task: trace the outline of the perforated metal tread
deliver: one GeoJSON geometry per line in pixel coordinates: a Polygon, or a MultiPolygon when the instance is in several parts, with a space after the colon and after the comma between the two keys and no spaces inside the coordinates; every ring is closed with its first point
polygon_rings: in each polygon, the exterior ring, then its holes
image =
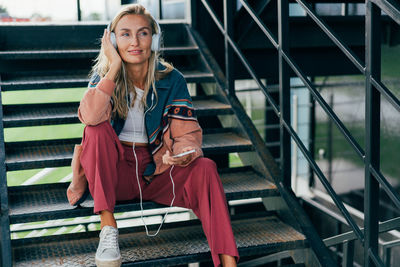
{"type": "Polygon", "coordinates": [[[11,127],[34,126],[56,124],[79,123],[77,112],[79,102],[70,102],[68,103],[31,104],[11,105],[3,105],[3,124],[5,128],[11,127]]]}
{"type": "Polygon", "coordinates": [[[0,51],[0,59],[9,60],[32,59],[45,59],[68,58],[80,58],[95,57],[99,53],[99,49],[45,49],[41,50],[18,50],[0,51]]]}
{"type": "MultiPolygon", "coordinates": [[[[70,102],[68,103],[31,104],[9,105],[3,106],[3,124],[5,128],[10,127],[33,126],[57,124],[80,123],[77,114],[77,110],[80,102],[70,102]]],[[[201,99],[197,100],[193,99],[193,103],[197,116],[207,116],[227,114],[231,114],[232,112],[230,105],[225,104],[215,99],[208,98],[206,99],[201,99]]]]}
{"type": "MultiPolygon", "coordinates": [[[[165,228],[161,230],[158,236],[149,239],[144,232],[133,232],[121,231],[119,239],[120,248],[124,266],[162,266],[182,264],[199,261],[210,261],[211,259],[207,242],[200,225],[196,224],[177,228],[165,228]]],[[[46,239],[42,242],[18,242],[13,242],[13,260],[14,266],[94,266],[94,256],[98,243],[98,232],[76,235],[63,242],[62,238],[46,239]]],[[[293,249],[307,246],[304,236],[272,215],[271,217],[244,219],[231,221],[240,256],[263,255],[279,251],[293,249]]]]}
{"type": "MultiPolygon", "coordinates": [[[[0,86],[3,91],[23,90],[40,89],[70,88],[81,87],[86,87],[88,83],[89,79],[86,74],[81,74],[73,75],[69,74],[49,76],[22,77],[9,79],[4,78],[0,82],[0,86]]],[[[212,73],[194,70],[186,70],[180,69],[185,79],[189,83],[195,83],[214,82],[214,78],[212,73]]]]}
{"type": "MultiPolygon", "coordinates": [[[[20,50],[4,51],[0,51],[0,59],[9,60],[32,59],[47,59],[70,58],[93,58],[98,55],[100,49],[45,49],[41,50],[20,50]]],[[[198,46],[176,46],[174,47],[165,47],[161,48],[161,53],[165,55],[189,55],[194,54],[198,52],[198,46]]]]}
{"type": "MultiPolygon", "coordinates": [[[[74,144],[78,144],[82,141],[79,137],[74,139],[54,140],[15,142],[6,143],[6,167],[7,171],[37,168],[51,167],[68,166],[72,158],[74,144]]],[[[207,154],[215,154],[247,151],[254,150],[250,140],[241,137],[234,133],[218,133],[214,134],[203,134],[203,151],[207,154]]]]}
{"type": "MultiPolygon", "coordinates": [[[[84,216],[89,216],[93,214],[93,199],[90,197],[78,208],[70,206],[66,197],[66,190],[69,183],[63,183],[59,184],[52,184],[28,186],[9,187],[9,211],[11,223],[18,223],[36,221],[84,216]]],[[[228,201],[231,200],[261,197],[277,196],[279,194],[275,185],[268,181],[249,167],[241,167],[221,171],[220,174],[226,195],[228,201]]],[[[115,212],[140,210],[139,202],[135,201],[120,203],[115,207],[115,212]]],[[[144,202],[145,209],[164,207],[164,206],[151,202],[144,202]]]]}

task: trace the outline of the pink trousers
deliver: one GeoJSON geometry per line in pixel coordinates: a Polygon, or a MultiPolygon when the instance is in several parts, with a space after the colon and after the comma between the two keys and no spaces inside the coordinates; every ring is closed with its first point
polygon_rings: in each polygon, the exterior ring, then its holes
{"type": "MultiPolygon", "coordinates": [[[[122,145],[109,122],[104,122],[96,126],[86,126],[84,132],[82,143],[81,163],[88,181],[90,192],[94,200],[94,212],[98,213],[103,210],[107,210],[113,212],[116,201],[139,199],[139,191],[136,176],[136,164],[132,147],[122,145]]],[[[172,175],[175,185],[175,195],[174,206],[187,208],[192,210],[200,220],[210,248],[214,266],[222,266],[218,254],[225,254],[233,256],[239,261],[239,256],[230,221],[225,194],[217,170],[216,165],[212,160],[203,157],[195,160],[189,165],[185,167],[173,166],[172,175]]],[[[151,161],[151,155],[146,147],[136,147],[135,151],[137,156],[139,180],[144,200],[152,201],[169,206],[172,199],[172,184],[170,178],[170,168],[163,173],[154,177],[150,184],[145,183],[142,177],[146,164],[151,161]]]]}

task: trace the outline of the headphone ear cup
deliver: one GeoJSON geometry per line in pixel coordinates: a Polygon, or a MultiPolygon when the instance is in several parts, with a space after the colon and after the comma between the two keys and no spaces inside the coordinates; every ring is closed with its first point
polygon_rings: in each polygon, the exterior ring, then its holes
{"type": "Polygon", "coordinates": [[[114,32],[111,32],[110,34],[110,38],[111,42],[115,48],[117,48],[116,37],[114,32]]]}
{"type": "Polygon", "coordinates": [[[152,39],[151,50],[154,51],[159,51],[160,49],[160,40],[161,34],[154,34],[152,35],[152,39]]]}

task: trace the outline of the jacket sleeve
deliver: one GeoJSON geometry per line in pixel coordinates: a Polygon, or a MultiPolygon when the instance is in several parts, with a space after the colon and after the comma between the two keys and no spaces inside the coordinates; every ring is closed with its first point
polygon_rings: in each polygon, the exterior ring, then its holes
{"type": "Polygon", "coordinates": [[[177,83],[177,93],[173,102],[174,103],[170,109],[169,115],[170,121],[170,134],[173,141],[172,146],[172,150],[173,154],[180,154],[185,147],[192,147],[196,149],[196,151],[191,161],[183,166],[189,165],[195,159],[203,155],[202,148],[202,130],[197,120],[186,83],[183,77],[177,83]]]}
{"type": "Polygon", "coordinates": [[[96,74],[91,79],[89,83],[88,88],[84,94],[79,106],[78,111],[78,116],[80,121],[86,125],[96,125],[102,122],[110,119],[111,113],[111,97],[116,84],[112,81],[104,78],[100,79],[100,77],[96,74]]]}

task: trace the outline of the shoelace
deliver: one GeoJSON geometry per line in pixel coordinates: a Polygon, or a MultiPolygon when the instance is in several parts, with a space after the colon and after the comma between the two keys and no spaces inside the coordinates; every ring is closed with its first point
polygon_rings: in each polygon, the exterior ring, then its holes
{"type": "Polygon", "coordinates": [[[101,246],[104,252],[105,249],[113,249],[118,248],[118,241],[117,239],[118,235],[116,232],[109,230],[107,230],[104,235],[101,246]]]}

